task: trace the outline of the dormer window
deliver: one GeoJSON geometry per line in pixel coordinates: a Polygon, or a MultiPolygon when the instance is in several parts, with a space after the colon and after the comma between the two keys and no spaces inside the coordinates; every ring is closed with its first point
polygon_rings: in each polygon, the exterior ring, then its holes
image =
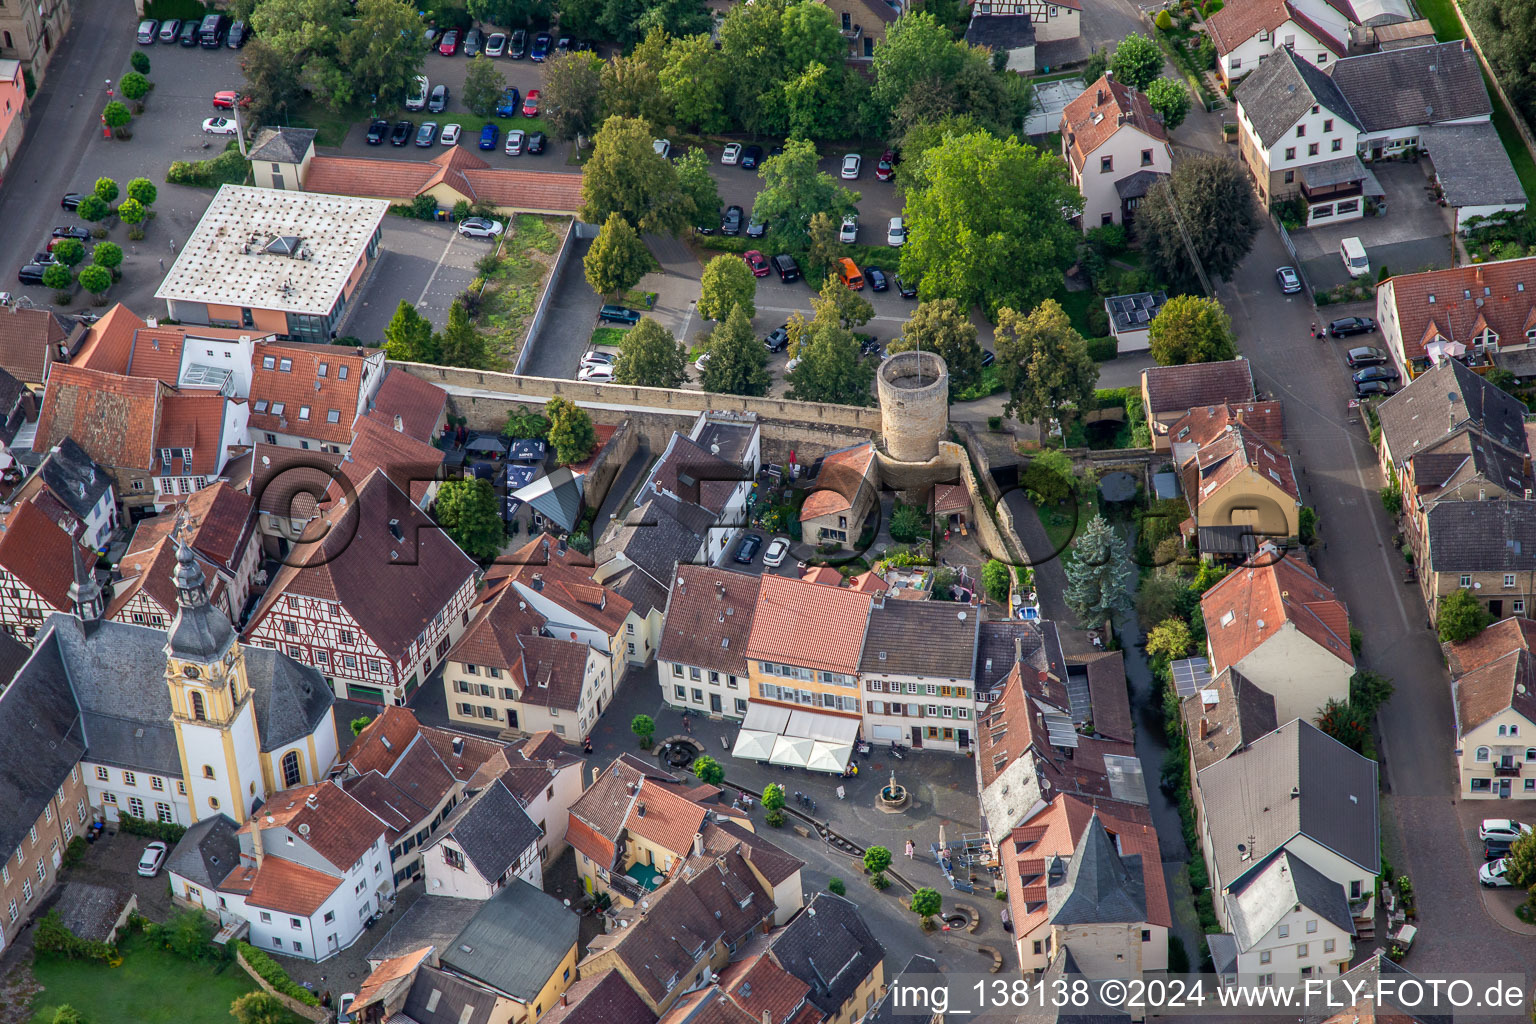
{"type": "Polygon", "coordinates": [[[274,369],[276,364],[275,357],[269,355],[264,357],[262,363],[263,369],[270,370],[274,369]]]}
{"type": "Polygon", "coordinates": [[[282,372],[291,372],[292,366],[292,362],[291,358],[282,358],[279,362],[278,369],[282,372]]]}

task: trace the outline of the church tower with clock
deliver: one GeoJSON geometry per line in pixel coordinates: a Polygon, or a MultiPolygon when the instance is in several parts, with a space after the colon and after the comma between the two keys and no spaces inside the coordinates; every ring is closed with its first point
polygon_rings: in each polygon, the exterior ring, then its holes
{"type": "Polygon", "coordinates": [[[193,821],[223,813],[238,823],[246,821],[255,805],[268,795],[257,710],[242,648],[226,614],[210,604],[205,577],[184,537],[179,540],[175,576],[178,610],[167,636],[165,678],[170,691],[173,727],[193,821]]]}

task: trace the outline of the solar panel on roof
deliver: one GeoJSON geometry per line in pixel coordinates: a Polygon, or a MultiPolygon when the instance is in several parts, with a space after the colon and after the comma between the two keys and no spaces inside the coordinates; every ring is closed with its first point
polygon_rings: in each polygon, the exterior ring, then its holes
{"type": "Polygon", "coordinates": [[[1193,696],[1202,688],[1208,687],[1211,679],[1209,665],[1204,658],[1197,657],[1175,661],[1170,667],[1174,681],[1177,695],[1181,698],[1193,696]]]}

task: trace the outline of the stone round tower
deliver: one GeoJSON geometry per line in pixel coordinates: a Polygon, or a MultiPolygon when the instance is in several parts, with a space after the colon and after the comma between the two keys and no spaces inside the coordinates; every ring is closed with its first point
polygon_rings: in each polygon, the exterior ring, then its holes
{"type": "Polygon", "coordinates": [[[923,462],[935,457],[947,427],[948,395],[948,371],[944,359],[933,351],[908,351],[892,355],[881,364],[877,376],[877,392],[881,408],[882,430],[886,451],[891,458],[905,462],[923,462]]]}

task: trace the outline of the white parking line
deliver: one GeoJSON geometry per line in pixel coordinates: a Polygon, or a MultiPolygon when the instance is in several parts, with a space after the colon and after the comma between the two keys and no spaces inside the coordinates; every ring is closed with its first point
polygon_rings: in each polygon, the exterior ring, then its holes
{"type": "Polygon", "coordinates": [[[423,305],[426,297],[437,275],[458,237],[457,231],[450,233],[449,239],[432,272],[429,276],[415,304],[418,308],[423,305]]]}

